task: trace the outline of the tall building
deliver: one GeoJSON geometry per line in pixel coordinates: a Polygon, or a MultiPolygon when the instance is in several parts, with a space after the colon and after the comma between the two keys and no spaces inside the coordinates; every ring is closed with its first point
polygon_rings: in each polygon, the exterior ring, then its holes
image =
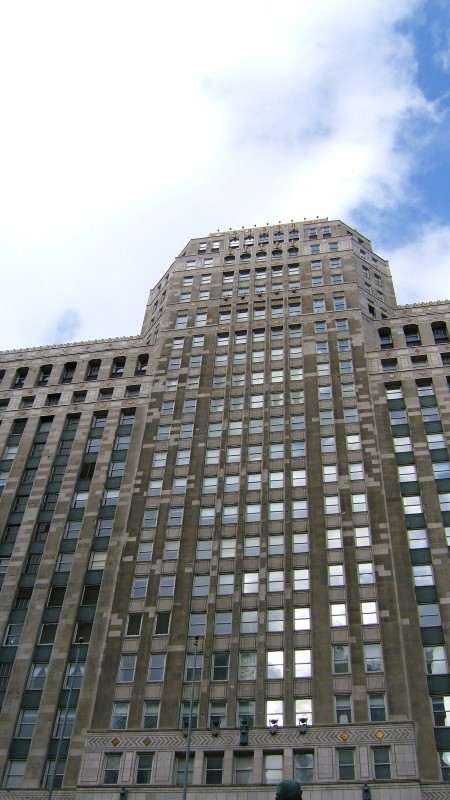
{"type": "Polygon", "coordinates": [[[0,636],[0,799],[42,797],[47,790],[79,800],[115,798],[173,800],[182,796],[189,722],[193,722],[188,763],[188,798],[272,800],[278,780],[293,777],[302,783],[304,800],[354,798],[432,800],[450,797],[450,560],[450,461],[447,438],[450,433],[450,303],[442,302],[398,307],[387,262],[373,252],[369,240],[339,221],[318,220],[214,235],[191,240],[150,294],[141,334],[130,338],[77,343],[1,353],[0,366],[0,636]]]}

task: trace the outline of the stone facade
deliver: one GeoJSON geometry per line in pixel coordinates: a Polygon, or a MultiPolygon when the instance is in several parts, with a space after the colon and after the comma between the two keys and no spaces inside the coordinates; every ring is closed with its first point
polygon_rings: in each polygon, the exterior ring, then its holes
{"type": "Polygon", "coordinates": [[[300,780],[305,800],[360,798],[366,782],[373,798],[450,798],[450,678],[446,643],[450,626],[450,459],[447,448],[450,417],[450,302],[398,307],[387,262],[373,252],[369,241],[340,221],[319,220],[208,236],[190,242],[150,294],[140,336],[5,352],[0,355],[0,765],[0,797],[41,798],[51,788],[56,798],[117,798],[123,786],[132,800],[147,797],[170,800],[182,794],[190,698],[194,690],[188,797],[270,800],[281,777],[300,780]]]}

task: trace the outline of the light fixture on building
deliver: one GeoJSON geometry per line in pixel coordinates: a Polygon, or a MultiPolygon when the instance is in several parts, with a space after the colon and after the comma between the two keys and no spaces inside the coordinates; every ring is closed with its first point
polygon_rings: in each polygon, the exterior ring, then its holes
{"type": "Polygon", "coordinates": [[[212,717],[211,720],[211,731],[213,736],[216,737],[219,735],[221,723],[220,717],[212,717]]]}
{"type": "Polygon", "coordinates": [[[269,728],[271,735],[275,735],[277,733],[278,729],[278,719],[270,719],[269,722],[269,728]]]}
{"type": "Polygon", "coordinates": [[[305,717],[299,717],[299,720],[298,725],[300,734],[304,735],[306,733],[308,725],[308,719],[305,717]]]}

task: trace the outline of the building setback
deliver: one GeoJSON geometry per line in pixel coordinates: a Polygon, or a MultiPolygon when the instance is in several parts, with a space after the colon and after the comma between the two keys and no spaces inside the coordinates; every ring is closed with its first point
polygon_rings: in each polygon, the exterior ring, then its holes
{"type": "Polygon", "coordinates": [[[450,393],[450,302],[398,306],[387,261],[373,253],[370,241],[341,222],[323,219],[212,235],[191,240],[150,294],[140,336],[53,346],[0,353],[0,798],[43,798],[51,787],[55,797],[113,800],[124,786],[130,800],[174,800],[182,796],[190,700],[194,689],[188,797],[219,800],[270,800],[281,778],[299,779],[305,800],[360,798],[366,782],[374,800],[450,799],[450,559],[450,393]]]}

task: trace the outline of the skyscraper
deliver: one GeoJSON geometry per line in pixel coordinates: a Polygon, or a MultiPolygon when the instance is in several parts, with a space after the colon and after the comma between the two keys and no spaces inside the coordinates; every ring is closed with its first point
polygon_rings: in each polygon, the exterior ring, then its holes
{"type": "Polygon", "coordinates": [[[450,790],[450,678],[447,646],[450,633],[450,487],[449,302],[397,306],[389,268],[365,237],[338,221],[320,220],[210,235],[191,241],[151,292],[140,336],[3,352],[0,364],[0,635],[0,797],[35,798],[49,789],[78,798],[118,798],[122,786],[133,797],[181,798],[192,690],[192,734],[188,773],[190,798],[274,798],[276,783],[284,777],[300,780],[306,800],[325,790],[331,798],[360,798],[365,782],[374,798],[446,798],[450,790]]]}

